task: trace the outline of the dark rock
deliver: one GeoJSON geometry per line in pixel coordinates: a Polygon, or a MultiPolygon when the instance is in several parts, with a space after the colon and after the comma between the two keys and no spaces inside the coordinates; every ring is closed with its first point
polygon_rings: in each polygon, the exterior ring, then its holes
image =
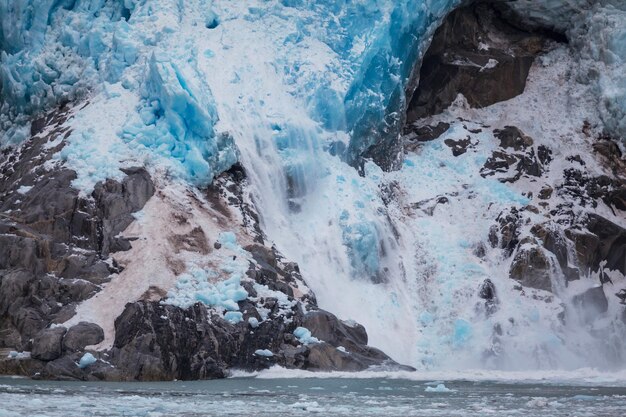
{"type": "Polygon", "coordinates": [[[533,145],[533,139],[526,135],[518,128],[514,126],[505,126],[505,128],[501,130],[498,129],[494,130],[494,136],[500,140],[500,146],[503,148],[511,148],[516,151],[522,151],[533,145]]]}
{"type": "Polygon", "coordinates": [[[576,262],[581,272],[588,276],[594,266],[598,245],[599,247],[599,238],[595,234],[575,228],[570,228],[565,230],[565,234],[569,240],[573,242],[576,255],[576,262]]]}
{"type": "Polygon", "coordinates": [[[552,265],[548,257],[542,248],[535,244],[528,247],[520,247],[517,252],[514,258],[510,268],[509,274],[511,278],[521,283],[523,286],[542,290],[551,291],[553,290],[551,279],[552,265]]]}
{"type": "Polygon", "coordinates": [[[619,159],[622,157],[622,153],[618,145],[614,141],[608,140],[602,140],[598,142],[593,144],[593,150],[608,159],[619,159]]]}
{"type": "Polygon", "coordinates": [[[31,358],[47,361],[55,360],[61,356],[63,352],[62,340],[67,330],[65,327],[54,327],[54,328],[42,330],[34,339],[31,354],[31,358]]]}
{"type": "Polygon", "coordinates": [[[544,185],[541,189],[538,194],[538,198],[544,200],[550,199],[554,191],[552,187],[548,185],[544,185]]]}
{"type": "Polygon", "coordinates": [[[468,136],[466,139],[454,140],[450,139],[446,139],[444,142],[447,146],[451,148],[453,156],[457,157],[467,152],[467,149],[472,146],[471,140],[468,136]]]}
{"type": "Polygon", "coordinates": [[[586,225],[587,229],[598,237],[598,246],[594,253],[593,261],[591,266],[593,271],[597,271],[599,269],[601,262],[606,261],[604,268],[611,270],[617,270],[626,276],[626,229],[596,214],[590,213],[586,225]]]}
{"type": "Polygon", "coordinates": [[[489,279],[485,279],[483,283],[481,285],[479,289],[479,297],[486,300],[494,300],[496,297],[496,291],[495,286],[491,280],[489,279]]]}
{"type": "Polygon", "coordinates": [[[304,322],[303,326],[310,330],[313,336],[334,346],[343,346],[350,350],[354,350],[361,345],[367,345],[368,341],[367,334],[364,327],[356,323],[352,325],[342,321],[332,314],[323,310],[318,310],[307,313],[304,318],[304,322]]]}
{"type": "Polygon", "coordinates": [[[94,323],[80,322],[69,329],[63,339],[63,345],[66,350],[71,351],[82,351],[86,346],[95,345],[103,341],[104,339],[104,333],[101,327],[94,323]]]}
{"type": "Polygon", "coordinates": [[[124,169],[126,177],[120,182],[110,180],[96,185],[95,190],[90,198],[82,197],[71,185],[77,174],[61,165],[46,164],[66,143],[49,146],[58,136],[66,137],[71,131],[62,125],[72,112],[68,105],[51,113],[37,122],[32,137],[16,149],[5,150],[0,157],[0,212],[11,214],[0,216],[0,329],[6,329],[11,336],[12,347],[28,350],[31,340],[37,333],[51,324],[69,319],[74,313],[76,304],[92,296],[100,289],[100,284],[110,281],[110,275],[121,270],[106,259],[110,251],[129,249],[131,242],[118,236],[133,220],[132,213],[140,210],[154,192],[154,187],[148,173],[142,168],[124,169]],[[31,187],[24,193],[16,192],[22,185],[31,187]]]}
{"type": "Polygon", "coordinates": [[[307,369],[315,371],[317,370],[324,371],[336,371],[340,370],[347,371],[360,371],[368,368],[370,363],[362,361],[358,356],[347,352],[342,352],[331,345],[323,342],[310,346],[308,356],[307,369]]]}
{"type": "Polygon", "coordinates": [[[488,4],[481,3],[460,8],[449,14],[441,26],[436,31],[431,44],[424,57],[419,74],[419,85],[413,95],[411,89],[415,84],[415,80],[409,84],[408,95],[410,102],[407,113],[407,121],[410,123],[418,119],[439,113],[449,106],[460,92],[472,107],[483,107],[515,97],[524,91],[527,76],[535,56],[542,48],[542,38],[510,26],[499,17],[488,4]]]}
{"type": "Polygon", "coordinates": [[[499,225],[495,225],[490,228],[489,240],[493,247],[498,247],[505,250],[507,257],[511,255],[519,242],[520,233],[519,229],[521,225],[521,216],[519,211],[515,208],[511,208],[500,213],[496,219],[499,225]]]}
{"type": "Polygon", "coordinates": [[[478,292],[479,297],[485,300],[484,305],[485,310],[488,316],[492,314],[497,310],[498,299],[497,298],[495,285],[493,283],[490,279],[485,279],[481,285],[478,292]]]}
{"type": "Polygon", "coordinates": [[[626,186],[621,186],[623,187],[609,191],[607,195],[605,200],[609,206],[612,206],[619,210],[626,211],[626,186]]]}
{"type": "Polygon", "coordinates": [[[514,182],[518,180],[523,176],[529,176],[540,177],[544,170],[544,165],[549,163],[552,159],[546,156],[548,152],[547,148],[541,148],[542,152],[543,158],[538,158],[532,145],[533,139],[525,135],[516,127],[508,126],[501,130],[495,130],[493,134],[500,139],[500,146],[504,149],[512,149],[513,153],[503,150],[499,150],[493,151],[491,156],[487,160],[481,169],[480,174],[484,177],[497,175],[499,182],[514,182]]]}
{"type": "Polygon", "coordinates": [[[580,279],[579,270],[570,266],[568,240],[565,235],[557,224],[548,222],[543,224],[535,224],[531,229],[531,233],[540,240],[544,248],[554,254],[565,277],[569,281],[580,279]]]}
{"type": "Polygon", "coordinates": [[[433,126],[422,126],[406,125],[404,133],[406,135],[405,140],[405,149],[411,151],[415,151],[419,145],[419,143],[431,141],[438,138],[450,128],[449,123],[441,122],[433,126]]]}
{"type": "Polygon", "coordinates": [[[53,361],[47,363],[41,376],[48,379],[52,378],[56,380],[63,380],[67,381],[80,380],[86,380],[86,372],[77,365],[80,358],[80,354],[74,353],[76,354],[61,357],[53,361]]]}

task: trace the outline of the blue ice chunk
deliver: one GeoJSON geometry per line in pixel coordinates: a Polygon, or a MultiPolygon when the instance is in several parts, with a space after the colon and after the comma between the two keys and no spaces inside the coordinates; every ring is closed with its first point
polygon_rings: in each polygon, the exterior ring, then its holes
{"type": "Polygon", "coordinates": [[[454,324],[453,342],[453,346],[458,348],[463,346],[470,339],[472,335],[472,328],[470,323],[465,320],[461,319],[457,319],[454,324]]]}
{"type": "Polygon", "coordinates": [[[343,226],[343,240],[348,250],[352,266],[354,268],[356,276],[360,276],[375,277],[379,271],[380,267],[380,252],[379,233],[374,222],[364,221],[343,226]]]}
{"type": "Polygon", "coordinates": [[[224,316],[224,319],[232,324],[236,324],[242,321],[243,320],[243,316],[241,312],[232,311],[228,311],[224,316]]]}
{"type": "Polygon", "coordinates": [[[272,352],[270,350],[266,349],[259,349],[254,352],[255,355],[265,357],[270,357],[274,356],[272,352]]]}
{"type": "Polygon", "coordinates": [[[257,328],[259,325],[259,320],[254,317],[250,317],[248,320],[249,325],[253,328],[257,328]]]}
{"type": "Polygon", "coordinates": [[[437,384],[437,386],[435,387],[429,386],[425,388],[425,392],[438,393],[443,393],[454,392],[454,390],[450,389],[445,386],[445,384],[437,384]]]}
{"type": "Polygon", "coordinates": [[[218,241],[224,246],[230,249],[237,247],[237,242],[236,235],[232,232],[221,232],[219,235],[218,241]]]}
{"type": "Polygon", "coordinates": [[[96,362],[97,360],[91,353],[87,352],[80,359],[78,364],[79,368],[83,369],[96,362]]]}
{"type": "Polygon", "coordinates": [[[306,328],[302,327],[298,327],[294,330],[293,334],[301,343],[306,345],[311,344],[319,343],[321,341],[320,340],[312,336],[312,334],[310,330],[306,328]]]}

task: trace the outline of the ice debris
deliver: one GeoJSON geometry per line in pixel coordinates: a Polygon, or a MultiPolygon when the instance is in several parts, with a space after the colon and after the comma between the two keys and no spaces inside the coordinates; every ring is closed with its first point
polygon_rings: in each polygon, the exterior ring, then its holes
{"type": "Polygon", "coordinates": [[[97,360],[91,353],[87,352],[80,359],[78,364],[79,368],[83,369],[96,362],[97,360]]]}

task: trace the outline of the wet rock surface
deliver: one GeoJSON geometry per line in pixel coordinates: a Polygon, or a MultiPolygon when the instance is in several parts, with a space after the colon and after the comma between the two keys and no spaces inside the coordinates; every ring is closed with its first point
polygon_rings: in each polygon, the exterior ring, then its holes
{"type": "Polygon", "coordinates": [[[543,47],[544,37],[518,29],[504,21],[490,5],[483,3],[460,8],[450,14],[436,32],[431,45],[425,54],[419,76],[419,84],[408,105],[407,118],[408,123],[443,111],[455,100],[458,94],[463,94],[471,107],[484,107],[516,96],[524,91],[527,76],[535,56],[543,47]]]}

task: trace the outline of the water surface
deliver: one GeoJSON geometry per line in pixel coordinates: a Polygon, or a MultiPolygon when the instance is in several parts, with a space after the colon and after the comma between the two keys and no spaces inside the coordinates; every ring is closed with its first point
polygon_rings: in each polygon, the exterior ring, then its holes
{"type": "Polygon", "coordinates": [[[140,417],[183,416],[294,416],[310,414],[340,416],[472,416],[480,415],[525,416],[626,416],[626,387],[543,382],[437,381],[418,381],[406,379],[371,378],[283,378],[267,379],[241,377],[223,380],[205,381],[183,381],[148,383],[62,382],[4,378],[0,378],[0,417],[74,417],[109,416],[140,417]]]}

